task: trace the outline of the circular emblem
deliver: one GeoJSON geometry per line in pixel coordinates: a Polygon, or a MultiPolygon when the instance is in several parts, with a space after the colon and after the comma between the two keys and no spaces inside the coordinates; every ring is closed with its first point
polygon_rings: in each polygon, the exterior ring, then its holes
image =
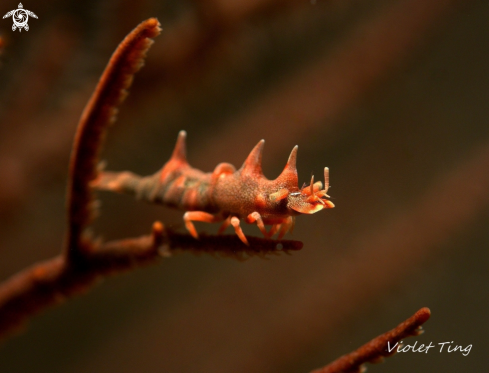
{"type": "Polygon", "coordinates": [[[29,15],[25,9],[21,8],[15,10],[12,17],[13,19],[14,24],[13,29],[15,32],[15,26],[20,29],[25,28],[27,32],[28,30],[28,26],[27,22],[28,22],[29,15]]]}

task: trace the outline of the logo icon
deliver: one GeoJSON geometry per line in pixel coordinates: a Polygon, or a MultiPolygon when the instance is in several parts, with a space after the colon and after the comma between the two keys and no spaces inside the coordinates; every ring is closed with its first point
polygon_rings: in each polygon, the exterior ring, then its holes
{"type": "Polygon", "coordinates": [[[12,30],[14,31],[18,28],[20,33],[23,27],[27,31],[29,30],[28,21],[29,16],[33,17],[37,19],[37,15],[31,11],[24,9],[22,3],[19,3],[18,8],[14,10],[10,11],[3,16],[3,19],[12,16],[13,22],[12,30]]]}

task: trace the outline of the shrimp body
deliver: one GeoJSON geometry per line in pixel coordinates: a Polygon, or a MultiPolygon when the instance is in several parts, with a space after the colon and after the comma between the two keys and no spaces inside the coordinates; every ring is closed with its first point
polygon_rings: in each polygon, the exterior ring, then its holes
{"type": "Polygon", "coordinates": [[[236,170],[234,166],[228,163],[220,163],[212,173],[205,173],[190,166],[186,158],[185,142],[186,132],[181,130],[171,158],[159,172],[147,177],[141,177],[129,172],[115,173],[103,171],[93,184],[95,188],[131,194],[143,200],[185,210],[184,221],[189,232],[197,239],[198,235],[192,221],[212,222],[224,221],[218,233],[223,232],[229,225],[233,226],[236,233],[243,242],[249,244],[240,226],[240,221],[244,220],[248,223],[255,223],[267,239],[279,231],[278,238],[281,239],[285,233],[293,228],[295,216],[302,214],[312,214],[326,208],[334,208],[333,203],[326,199],[329,186],[329,168],[324,168],[325,182],[324,190],[321,181],[314,183],[313,176],[310,185],[299,189],[296,162],[298,146],[294,147],[283,171],[275,180],[268,180],[263,174],[261,165],[264,140],[260,141],[253,149],[240,169],[236,170]],[[270,231],[266,230],[265,225],[271,225],[270,231]]]}

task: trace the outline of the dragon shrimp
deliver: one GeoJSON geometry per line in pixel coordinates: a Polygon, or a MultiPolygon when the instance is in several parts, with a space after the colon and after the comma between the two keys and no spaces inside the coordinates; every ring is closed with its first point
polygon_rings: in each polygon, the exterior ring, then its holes
{"type": "Polygon", "coordinates": [[[262,155],[265,141],[261,140],[253,149],[239,170],[229,163],[220,163],[210,174],[191,167],[187,161],[185,140],[186,132],[180,131],[172,156],[162,169],[150,176],[142,177],[130,172],[101,172],[93,184],[94,188],[135,195],[138,199],[180,209],[186,211],[183,217],[186,228],[194,238],[199,238],[193,221],[212,223],[223,222],[219,230],[219,235],[231,224],[237,235],[244,244],[249,245],[240,225],[242,219],[248,224],[256,223],[265,238],[270,238],[278,232],[278,240],[293,229],[295,216],[302,214],[312,214],[324,209],[334,207],[327,194],[329,187],[329,168],[324,168],[324,189],[321,181],[315,182],[313,175],[310,184],[299,189],[296,163],[298,146],[294,147],[282,172],[275,180],[267,180],[262,171],[262,155]],[[271,225],[270,229],[266,231],[265,225],[271,225]]]}

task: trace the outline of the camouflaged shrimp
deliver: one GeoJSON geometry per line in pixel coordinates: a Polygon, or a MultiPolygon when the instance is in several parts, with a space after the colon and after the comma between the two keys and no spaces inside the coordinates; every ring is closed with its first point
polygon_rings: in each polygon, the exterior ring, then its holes
{"type": "Polygon", "coordinates": [[[212,223],[224,221],[218,233],[220,234],[231,224],[242,243],[249,244],[240,226],[240,220],[244,219],[248,223],[255,223],[266,238],[270,238],[278,232],[278,239],[282,238],[286,232],[293,228],[295,216],[301,214],[312,214],[326,208],[333,208],[334,204],[326,199],[329,186],[329,168],[324,169],[325,186],[319,181],[314,184],[314,175],[309,185],[299,188],[296,162],[298,146],[294,146],[283,172],[274,180],[268,180],[263,174],[261,165],[264,140],[260,141],[251,152],[239,170],[229,163],[219,163],[212,173],[205,173],[190,166],[186,160],[185,131],[180,131],[174,151],[170,159],[161,170],[151,176],[141,177],[130,172],[112,173],[103,171],[93,184],[95,188],[134,195],[139,199],[181,209],[186,211],[183,217],[187,229],[193,237],[198,238],[198,234],[192,222],[196,221],[212,223]],[[264,225],[272,225],[268,232],[264,225]]]}

